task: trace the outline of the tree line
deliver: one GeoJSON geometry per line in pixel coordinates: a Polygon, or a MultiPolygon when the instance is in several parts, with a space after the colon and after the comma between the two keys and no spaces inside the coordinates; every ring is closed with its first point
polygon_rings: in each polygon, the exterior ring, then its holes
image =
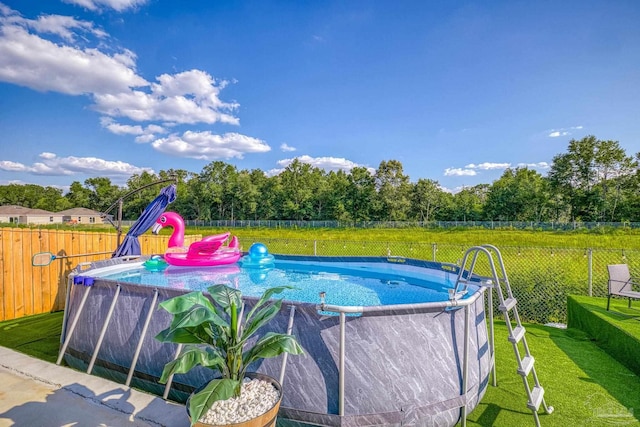
{"type": "MultiPolygon", "coordinates": [[[[269,176],[260,169],[239,170],[234,166],[221,161],[214,161],[205,166],[200,173],[171,169],[155,175],[145,172],[130,177],[124,187],[114,185],[108,177],[89,178],[82,183],[74,180],[67,195],[60,189],[48,186],[10,184],[0,187],[0,205],[11,204],[57,212],[74,207],[84,207],[103,212],[125,194],[161,179],[176,178],[178,196],[169,208],[192,220],[299,220],[374,221],[503,221],[568,222],[572,221],[603,222],[640,221],[640,153],[629,157],[617,141],[599,140],[592,135],[579,140],[570,140],[566,152],[555,156],[546,176],[526,167],[508,168],[495,182],[465,188],[455,194],[444,191],[436,180],[420,179],[414,182],[404,173],[402,163],[396,160],[383,160],[373,174],[365,167],[356,167],[348,171],[325,171],[296,159],[278,175],[269,176]]],[[[158,192],[159,188],[152,186],[123,200],[123,219],[135,220],[158,192]]]]}

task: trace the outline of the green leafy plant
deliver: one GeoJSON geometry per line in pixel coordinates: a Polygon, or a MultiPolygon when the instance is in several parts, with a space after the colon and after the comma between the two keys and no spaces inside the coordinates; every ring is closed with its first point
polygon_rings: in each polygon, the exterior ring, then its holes
{"type": "Polygon", "coordinates": [[[214,402],[240,396],[242,382],[250,364],[261,359],[276,357],[284,352],[295,354],[302,354],[303,350],[293,336],[280,333],[269,332],[252,345],[248,345],[249,338],[265,325],[280,311],[283,299],[270,299],[274,295],[279,293],[290,287],[276,287],[267,289],[249,312],[245,316],[241,292],[224,285],[215,285],[207,289],[210,297],[199,291],[174,297],[161,303],[160,307],[174,316],[170,326],[157,335],[156,339],[162,342],[186,344],[178,357],[165,365],[160,382],[165,383],[171,375],[185,373],[198,365],[209,368],[219,373],[221,377],[212,380],[200,391],[192,396],[189,405],[192,425],[210,409],[214,402]]]}

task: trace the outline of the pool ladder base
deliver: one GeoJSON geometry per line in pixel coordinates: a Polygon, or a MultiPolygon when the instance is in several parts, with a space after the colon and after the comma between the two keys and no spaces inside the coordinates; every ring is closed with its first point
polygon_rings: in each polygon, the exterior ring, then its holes
{"type": "MultiPolygon", "coordinates": [[[[522,377],[524,387],[528,397],[527,407],[532,411],[536,426],[540,427],[538,412],[542,405],[546,414],[551,414],[554,410],[553,406],[547,406],[544,397],[544,390],[539,381],[535,368],[535,359],[531,354],[526,338],[526,331],[520,320],[517,308],[517,300],[513,295],[500,251],[494,245],[484,245],[471,248],[466,251],[461,263],[457,281],[453,293],[466,292],[468,284],[473,276],[473,271],[479,254],[484,253],[488,258],[491,277],[484,277],[481,284],[497,291],[499,310],[503,313],[508,331],[508,341],[512,343],[518,366],[517,373],[522,377]],[[499,274],[494,261],[495,255],[500,272],[499,274]],[[521,357],[520,345],[525,354],[521,357]],[[534,380],[532,388],[529,379],[534,380]],[[467,271],[465,277],[465,269],[469,263],[467,271]]],[[[489,294],[491,364],[493,372],[493,385],[496,386],[495,360],[493,340],[494,336],[493,327],[493,312],[492,293],[490,289],[489,294]]],[[[462,420],[464,426],[467,420],[462,420]]]]}

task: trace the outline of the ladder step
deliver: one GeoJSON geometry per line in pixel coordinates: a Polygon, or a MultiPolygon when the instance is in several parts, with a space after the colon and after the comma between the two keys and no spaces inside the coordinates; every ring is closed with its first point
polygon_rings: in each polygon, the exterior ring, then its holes
{"type": "Polygon", "coordinates": [[[515,298],[511,297],[504,300],[503,305],[502,303],[499,307],[500,311],[505,312],[511,310],[516,305],[517,301],[515,298]]]}
{"type": "Polygon", "coordinates": [[[522,359],[521,363],[521,367],[516,371],[522,376],[528,376],[532,369],[534,365],[534,357],[532,356],[527,356],[522,359]]]}
{"type": "Polygon", "coordinates": [[[512,334],[508,339],[511,343],[515,344],[520,342],[524,336],[526,331],[524,327],[522,326],[517,326],[512,330],[512,334]]]}
{"type": "Polygon", "coordinates": [[[544,389],[540,386],[534,386],[531,392],[531,401],[528,402],[527,407],[533,411],[537,412],[543,400],[544,394],[544,389]]]}

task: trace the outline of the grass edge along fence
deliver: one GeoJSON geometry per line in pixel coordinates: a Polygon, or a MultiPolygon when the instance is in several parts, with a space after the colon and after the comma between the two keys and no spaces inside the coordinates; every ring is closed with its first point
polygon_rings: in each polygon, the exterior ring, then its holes
{"type": "MultiPolygon", "coordinates": [[[[116,247],[116,234],[46,229],[0,228],[0,321],[64,309],[66,282],[69,272],[79,263],[108,258],[116,247]],[[34,268],[31,264],[32,256],[39,252],[50,252],[58,258],[48,266],[34,268]]],[[[607,296],[607,264],[628,263],[632,274],[640,272],[640,250],[555,248],[499,246],[518,306],[519,313],[524,321],[542,323],[555,322],[566,323],[566,296],[570,294],[582,295],[607,296]]],[[[315,240],[242,237],[241,242],[245,250],[254,242],[259,241],[267,245],[272,254],[285,254],[331,256],[397,256],[459,264],[468,246],[457,244],[400,242],[315,240]]],[[[144,234],[139,238],[143,254],[165,253],[168,235],[144,234]]],[[[489,275],[488,265],[484,256],[480,256],[475,270],[478,274],[489,275]]],[[[185,245],[200,239],[200,235],[187,235],[185,245]]]]}
{"type": "MultiPolygon", "coordinates": [[[[580,221],[560,222],[512,221],[412,221],[348,221],[326,220],[192,220],[185,220],[185,225],[189,227],[228,228],[316,229],[321,228],[337,229],[346,228],[383,229],[405,229],[409,228],[440,229],[473,228],[492,229],[539,230],[550,231],[588,230],[605,229],[640,229],[640,222],[584,222],[580,221]]],[[[130,226],[135,221],[123,221],[123,226],[130,226]]]]}

